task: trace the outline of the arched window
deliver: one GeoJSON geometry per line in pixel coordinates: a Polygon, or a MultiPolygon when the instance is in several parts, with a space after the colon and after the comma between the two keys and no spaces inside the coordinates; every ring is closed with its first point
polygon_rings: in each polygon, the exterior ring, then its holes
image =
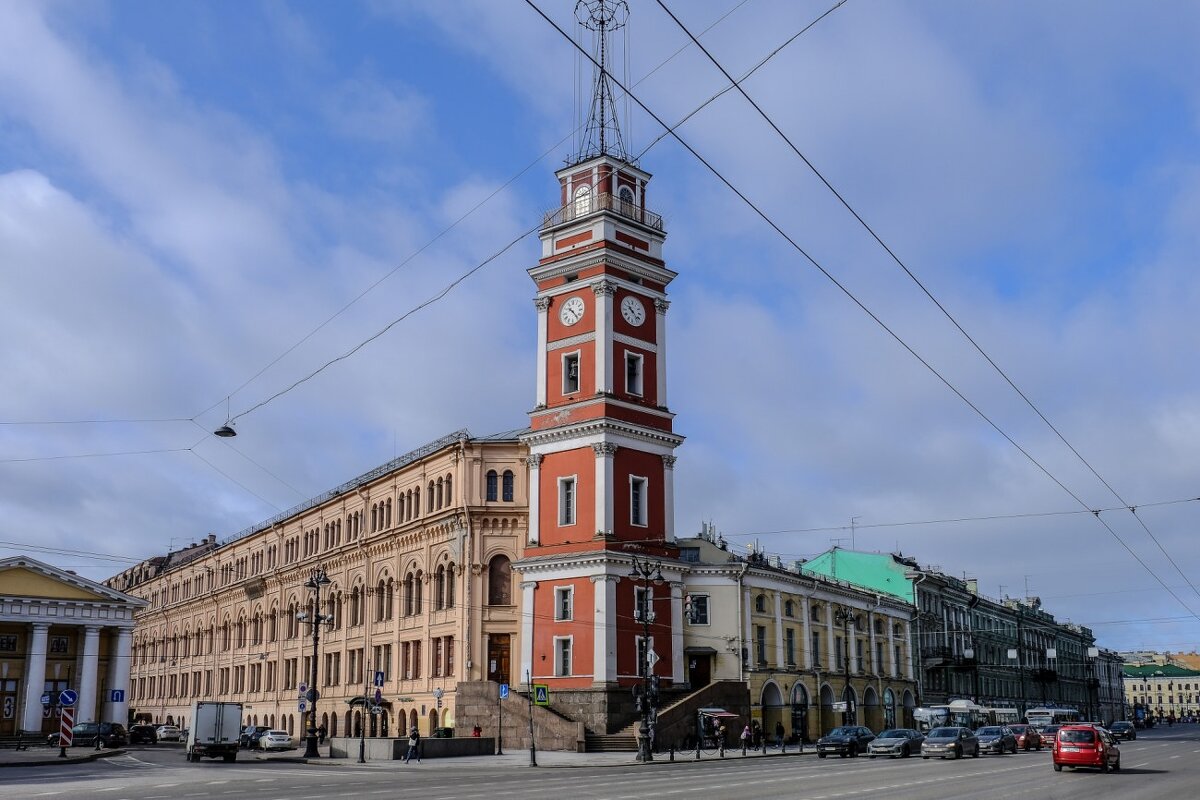
{"type": "Polygon", "coordinates": [[[444,565],[439,565],[435,574],[434,587],[434,606],[435,610],[441,610],[446,607],[444,603],[445,597],[445,569],[444,565]]]}
{"type": "Polygon", "coordinates": [[[412,511],[414,517],[419,517],[421,512],[421,505],[420,492],[418,488],[413,494],[413,506],[412,511]]]}
{"type": "Polygon", "coordinates": [[[385,619],[389,620],[393,618],[394,610],[394,605],[395,583],[394,579],[389,576],[386,584],[385,593],[385,619]]]}
{"type": "Polygon", "coordinates": [[[433,481],[430,481],[427,488],[426,507],[428,512],[432,512],[436,508],[435,503],[435,486],[433,481]]]}
{"type": "Polygon", "coordinates": [[[592,203],[591,190],[590,186],[583,185],[575,188],[573,198],[574,216],[578,217],[589,213],[592,209],[592,203]]]}
{"type": "Polygon", "coordinates": [[[385,618],[385,601],[386,597],[385,593],[386,585],[381,577],[377,583],[376,592],[376,610],[375,621],[383,621],[385,618]]]}
{"type": "Polygon", "coordinates": [[[455,571],[454,564],[449,564],[446,569],[446,585],[445,608],[453,608],[455,605],[455,571]]]}
{"type": "Polygon", "coordinates": [[[439,510],[444,507],[444,479],[439,478],[436,483],[436,506],[439,510]]]}
{"type": "Polygon", "coordinates": [[[784,604],[784,615],[787,617],[794,617],[794,605],[793,601],[789,599],[784,604]]]}
{"type": "Polygon", "coordinates": [[[498,491],[498,473],[494,470],[489,470],[486,474],[486,501],[497,501],[499,496],[498,491]]]}
{"type": "Polygon", "coordinates": [[[766,610],[766,598],[764,594],[758,594],[755,599],[755,611],[759,613],[764,613],[766,610]]]}
{"type": "Polygon", "coordinates": [[[634,194],[630,187],[626,186],[621,186],[618,193],[619,198],[625,206],[621,209],[623,213],[631,213],[634,200],[634,194]]]}
{"type": "Polygon", "coordinates": [[[810,615],[811,621],[816,622],[821,622],[821,613],[819,605],[813,603],[810,607],[810,615]]]}
{"type": "Polygon", "coordinates": [[[405,575],[403,586],[404,612],[405,617],[414,615],[414,580],[411,572],[405,575]]]}
{"type": "Polygon", "coordinates": [[[371,507],[370,526],[370,531],[374,532],[378,529],[377,520],[377,515],[378,507],[374,503],[371,507]]]}
{"type": "Polygon", "coordinates": [[[505,470],[503,474],[502,490],[503,488],[502,499],[506,502],[512,502],[514,498],[514,473],[510,470],[505,470]]]}
{"type": "Polygon", "coordinates": [[[418,570],[414,578],[414,613],[418,615],[422,613],[423,595],[422,585],[425,583],[422,571],[418,570]]]}
{"type": "Polygon", "coordinates": [[[511,563],[505,555],[497,555],[490,560],[488,567],[488,605],[512,605],[512,586],[511,563]]]}
{"type": "Polygon", "coordinates": [[[445,478],[445,501],[447,508],[453,504],[452,481],[452,476],[448,475],[445,478]]]}

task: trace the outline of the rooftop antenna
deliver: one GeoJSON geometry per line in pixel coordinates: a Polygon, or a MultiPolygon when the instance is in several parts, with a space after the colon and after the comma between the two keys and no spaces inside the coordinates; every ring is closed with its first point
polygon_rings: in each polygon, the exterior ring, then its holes
{"type": "Polygon", "coordinates": [[[611,65],[609,35],[615,31],[626,27],[629,11],[627,0],[577,0],[574,14],[581,27],[593,32],[593,44],[592,57],[599,66],[593,68],[595,79],[590,108],[578,154],[575,159],[577,163],[596,156],[610,155],[628,162],[630,157],[624,146],[619,126],[609,69],[611,65]]]}
{"type": "Polygon", "coordinates": [[[857,521],[861,519],[861,515],[851,516],[851,550],[856,550],[856,545],[855,538],[857,521]]]}

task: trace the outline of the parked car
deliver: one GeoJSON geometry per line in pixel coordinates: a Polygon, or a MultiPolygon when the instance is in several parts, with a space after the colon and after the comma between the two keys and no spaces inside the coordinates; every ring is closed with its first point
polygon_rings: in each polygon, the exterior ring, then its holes
{"type": "Polygon", "coordinates": [[[1016,753],[1018,747],[1017,738],[1010,728],[1006,726],[985,726],[978,728],[975,732],[981,752],[986,753],[1003,754],[1007,752],[1016,753]]]}
{"type": "Polygon", "coordinates": [[[818,758],[824,758],[831,753],[837,754],[841,757],[855,757],[860,753],[866,752],[868,746],[875,736],[868,728],[861,726],[840,726],[830,731],[830,733],[820,738],[817,743],[818,758]]]}
{"type": "MultiPolygon", "coordinates": [[[[72,746],[95,746],[98,739],[101,746],[110,748],[123,746],[129,743],[128,735],[124,726],[118,723],[106,723],[88,722],[75,725],[72,729],[72,746]]],[[[59,737],[58,732],[48,735],[48,744],[52,746],[59,746],[59,737]]]]}
{"type": "Polygon", "coordinates": [[[1121,753],[1116,741],[1106,729],[1088,725],[1064,725],[1058,730],[1052,750],[1053,769],[1060,772],[1064,766],[1097,768],[1102,772],[1119,771],[1121,766],[1121,753]]]}
{"type": "Polygon", "coordinates": [[[179,727],[172,725],[162,725],[157,730],[157,736],[160,741],[180,741],[183,733],[179,727]]]}
{"type": "Polygon", "coordinates": [[[1113,723],[1107,728],[1115,739],[1136,740],[1137,736],[1135,727],[1132,723],[1125,721],[1118,721],[1113,723]]]}
{"type": "Polygon", "coordinates": [[[296,745],[293,743],[292,738],[287,731],[279,730],[269,730],[259,738],[259,748],[265,751],[294,749],[296,745]]]}
{"type": "Polygon", "coordinates": [[[951,726],[934,728],[926,736],[921,749],[922,758],[927,759],[934,756],[941,758],[949,756],[956,758],[961,758],[968,754],[974,757],[980,756],[980,748],[979,741],[974,732],[968,728],[951,726]]]}
{"type": "Polygon", "coordinates": [[[260,738],[271,730],[270,726],[255,725],[245,726],[239,738],[239,746],[245,748],[254,749],[258,749],[260,738]]]}
{"type": "Polygon", "coordinates": [[[135,724],[130,727],[128,731],[129,744],[155,744],[158,740],[157,730],[155,726],[147,724],[135,724]]]}
{"type": "Polygon", "coordinates": [[[1017,739],[1018,747],[1026,751],[1034,749],[1041,751],[1043,745],[1043,738],[1036,728],[1030,725],[1023,723],[1015,723],[1008,726],[1013,732],[1017,739]]]}
{"type": "Polygon", "coordinates": [[[883,731],[868,745],[867,751],[870,758],[874,758],[878,755],[906,758],[915,753],[919,753],[925,737],[918,730],[898,728],[883,731]]]}
{"type": "Polygon", "coordinates": [[[1052,746],[1056,735],[1058,731],[1062,726],[1058,724],[1051,724],[1049,725],[1044,725],[1037,728],[1044,741],[1052,746]]]}

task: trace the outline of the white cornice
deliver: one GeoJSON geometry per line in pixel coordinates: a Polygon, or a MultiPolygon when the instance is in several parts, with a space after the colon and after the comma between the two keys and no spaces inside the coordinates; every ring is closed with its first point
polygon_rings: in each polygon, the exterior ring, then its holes
{"type": "Polygon", "coordinates": [[[532,449],[541,446],[599,435],[615,435],[660,446],[665,445],[672,448],[679,446],[686,438],[680,435],[651,428],[647,428],[605,417],[585,421],[571,425],[533,432],[523,435],[520,440],[532,449]]]}
{"type": "Polygon", "coordinates": [[[588,399],[561,406],[537,410],[530,413],[532,419],[555,415],[568,408],[586,408],[605,404],[647,414],[667,420],[671,420],[675,417],[674,413],[659,407],[652,407],[634,403],[609,396],[599,395],[588,399]]]}
{"type": "MultiPolygon", "coordinates": [[[[653,265],[633,258],[610,249],[585,251],[542,266],[535,266],[528,269],[527,273],[535,280],[543,280],[556,277],[563,277],[600,264],[607,264],[641,278],[650,280],[667,285],[679,274],[663,266],[653,265]]],[[[643,285],[619,279],[609,275],[608,280],[615,280],[630,291],[638,291],[649,296],[663,296],[659,293],[654,292],[643,285]]],[[[566,290],[577,289],[580,284],[574,282],[544,292],[541,296],[548,296],[566,290]]],[[[603,276],[597,276],[597,281],[603,276]]]]}

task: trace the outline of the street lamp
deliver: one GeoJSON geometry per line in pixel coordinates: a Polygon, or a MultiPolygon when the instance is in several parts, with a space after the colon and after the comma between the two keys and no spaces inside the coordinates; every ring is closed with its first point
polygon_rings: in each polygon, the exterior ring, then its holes
{"type": "Polygon", "coordinates": [[[843,725],[849,725],[853,724],[850,695],[851,680],[850,675],[850,628],[857,628],[857,618],[851,610],[840,608],[834,612],[834,623],[843,627],[845,652],[844,659],[844,674],[845,684],[843,694],[843,700],[845,707],[843,714],[843,725]]]}
{"type": "Polygon", "coordinates": [[[320,592],[322,587],[330,585],[330,581],[322,568],[318,567],[313,569],[308,580],[304,583],[304,587],[310,589],[314,594],[312,612],[301,612],[297,614],[297,619],[310,625],[312,640],[312,658],[310,672],[310,685],[305,697],[309,705],[305,758],[318,758],[316,719],[316,705],[320,695],[317,688],[318,672],[318,653],[320,625],[324,622],[333,622],[333,616],[320,614],[320,592]]]}
{"type": "Polygon", "coordinates": [[[635,593],[636,599],[635,618],[642,622],[643,636],[641,651],[639,655],[642,680],[641,693],[637,698],[637,706],[641,714],[641,724],[638,731],[638,752],[637,761],[648,762],[653,760],[650,743],[650,731],[653,708],[657,703],[657,676],[652,683],[650,674],[653,667],[651,660],[650,639],[650,625],[654,620],[655,615],[650,603],[651,585],[661,585],[664,580],[661,571],[661,561],[640,560],[633,555],[632,567],[629,577],[634,580],[641,580],[643,584],[641,595],[635,593]]]}

